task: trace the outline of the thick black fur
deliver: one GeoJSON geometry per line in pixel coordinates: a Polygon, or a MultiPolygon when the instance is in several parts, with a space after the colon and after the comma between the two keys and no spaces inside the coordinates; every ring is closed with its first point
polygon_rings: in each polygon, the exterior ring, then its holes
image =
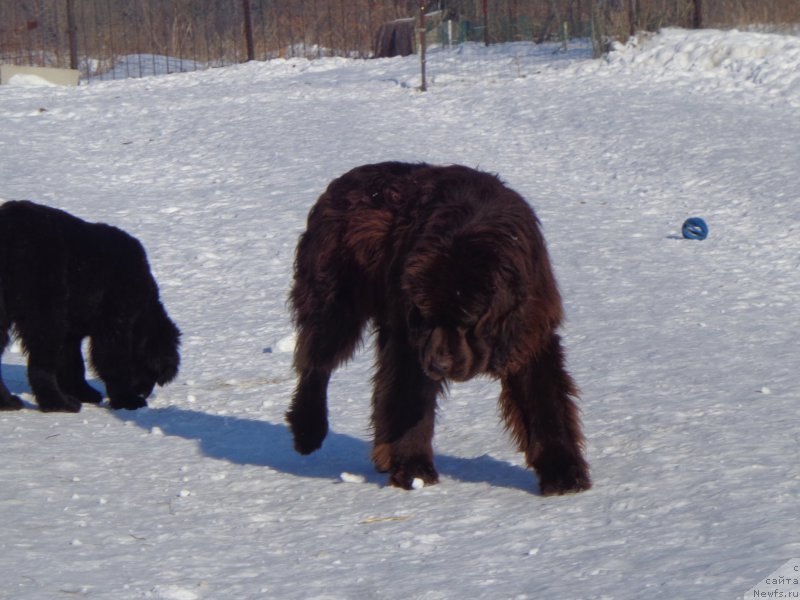
{"type": "Polygon", "coordinates": [[[500,405],[507,427],[531,467],[538,473],[543,495],[580,491],[590,488],[589,468],[582,454],[583,440],[576,403],[577,389],[565,367],[558,329],[563,315],[562,304],[538,221],[530,205],[493,175],[460,166],[437,167],[424,164],[384,163],[357,167],[331,183],[309,213],[307,226],[298,243],[291,300],[298,337],[294,360],[299,379],[288,415],[297,451],[306,455],[320,447],[327,433],[327,388],[331,372],[353,354],[369,321],[377,331],[377,364],[373,392],[374,465],[389,474],[391,484],[408,489],[417,477],[427,483],[437,482],[432,445],[437,399],[449,381],[463,381],[484,373],[502,382],[500,405]]]}
{"type": "MultiPolygon", "coordinates": [[[[101,223],[88,223],[63,211],[26,201],[9,201],[0,206],[0,355],[9,343],[12,326],[28,356],[28,380],[41,411],[79,412],[82,403],[99,403],[103,396],[86,382],[81,343],[84,338],[90,337],[90,360],[95,373],[104,381],[112,409],[136,409],[147,405],[146,400],[155,385],[164,385],[176,376],[179,366],[179,331],[164,309],[143,248],[139,241],[117,228],[101,223]]],[[[11,393],[0,378],[0,410],[17,410],[23,406],[22,401],[11,393]]]]}

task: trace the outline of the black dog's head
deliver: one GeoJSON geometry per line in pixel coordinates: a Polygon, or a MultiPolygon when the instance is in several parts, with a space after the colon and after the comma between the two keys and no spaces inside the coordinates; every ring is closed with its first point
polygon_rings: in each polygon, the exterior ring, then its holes
{"type": "Polygon", "coordinates": [[[133,391],[143,398],[148,398],[156,384],[162,386],[173,380],[177,374],[180,362],[179,352],[180,332],[178,328],[169,318],[161,302],[155,299],[140,316],[134,327],[134,349],[131,368],[132,374],[133,391]]]}

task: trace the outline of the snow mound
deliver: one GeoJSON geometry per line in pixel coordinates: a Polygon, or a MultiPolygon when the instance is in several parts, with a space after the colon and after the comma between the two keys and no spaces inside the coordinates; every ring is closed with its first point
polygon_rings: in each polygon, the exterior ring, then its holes
{"type": "Polygon", "coordinates": [[[659,34],[643,39],[633,38],[626,44],[616,44],[606,60],[611,67],[647,72],[649,77],[662,77],[692,73],[699,74],[721,86],[735,87],[744,83],[764,87],[770,94],[784,96],[800,104],[800,38],[788,35],[760,34],[750,32],[709,30],[692,31],[671,28],[662,30],[659,34]]]}
{"type": "Polygon", "coordinates": [[[349,473],[344,471],[340,476],[341,481],[345,483],[364,483],[367,479],[362,475],[349,473]]]}
{"type": "Polygon", "coordinates": [[[158,600],[196,600],[200,597],[194,592],[181,586],[173,585],[162,585],[154,587],[151,593],[147,596],[158,600]]]}
{"type": "Polygon", "coordinates": [[[296,334],[294,332],[282,338],[275,343],[275,349],[277,352],[284,353],[293,352],[295,347],[296,341],[296,334]]]}
{"type": "Polygon", "coordinates": [[[28,74],[15,74],[8,81],[9,86],[10,85],[32,87],[49,87],[56,86],[56,84],[36,75],[28,74]]]}

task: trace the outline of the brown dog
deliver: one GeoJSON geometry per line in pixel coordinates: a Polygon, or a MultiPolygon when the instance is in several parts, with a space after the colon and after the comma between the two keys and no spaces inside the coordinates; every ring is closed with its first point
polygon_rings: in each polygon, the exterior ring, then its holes
{"type": "Polygon", "coordinates": [[[562,304],[537,218],[526,201],[492,175],[461,166],[391,163],[359,166],[332,182],[309,213],[307,226],[298,243],[291,300],[298,337],[294,360],[299,380],[288,415],[297,451],[307,455],[320,447],[327,433],[327,388],[331,372],[354,353],[368,320],[376,327],[378,357],[373,396],[374,462],[379,471],[389,471],[391,484],[408,489],[418,477],[429,485],[437,482],[432,445],[437,398],[449,380],[464,381],[483,373],[502,381],[500,404],[507,427],[539,477],[543,495],[581,491],[591,487],[588,466],[582,455],[583,440],[575,402],[576,388],[566,369],[557,329],[562,319],[562,304]]]}

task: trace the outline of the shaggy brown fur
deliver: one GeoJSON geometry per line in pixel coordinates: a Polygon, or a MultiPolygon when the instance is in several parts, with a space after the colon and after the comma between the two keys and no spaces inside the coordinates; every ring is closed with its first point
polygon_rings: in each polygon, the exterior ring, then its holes
{"type": "MultiPolygon", "coordinates": [[[[61,210],[25,201],[11,201],[0,206],[0,355],[10,341],[9,330],[13,326],[28,356],[28,377],[31,389],[41,410],[79,412],[82,403],[99,403],[103,396],[86,382],[81,343],[86,336],[91,340],[91,361],[96,373],[105,383],[112,408],[135,409],[146,406],[146,399],[156,384],[164,385],[176,376],[179,366],[179,330],[169,318],[159,298],[158,287],[151,274],[144,249],[135,238],[112,226],[86,222],[61,210]]],[[[19,410],[23,405],[20,398],[12,394],[0,378],[0,410],[19,410]]]]}
{"type": "Polygon", "coordinates": [[[331,372],[354,353],[368,320],[374,323],[377,333],[377,369],[374,378],[373,413],[374,440],[373,461],[378,470],[389,472],[391,484],[408,489],[416,477],[428,484],[437,482],[432,445],[437,400],[448,380],[463,381],[484,373],[502,381],[501,412],[513,438],[539,476],[541,492],[546,495],[580,491],[590,488],[589,468],[582,455],[583,441],[575,402],[576,388],[566,369],[557,329],[562,319],[562,304],[538,221],[527,202],[492,175],[460,166],[431,166],[424,164],[383,163],[358,167],[332,182],[309,213],[307,226],[298,243],[291,300],[298,333],[294,364],[300,378],[287,417],[298,453],[309,454],[320,447],[327,433],[327,387],[331,372]]]}

